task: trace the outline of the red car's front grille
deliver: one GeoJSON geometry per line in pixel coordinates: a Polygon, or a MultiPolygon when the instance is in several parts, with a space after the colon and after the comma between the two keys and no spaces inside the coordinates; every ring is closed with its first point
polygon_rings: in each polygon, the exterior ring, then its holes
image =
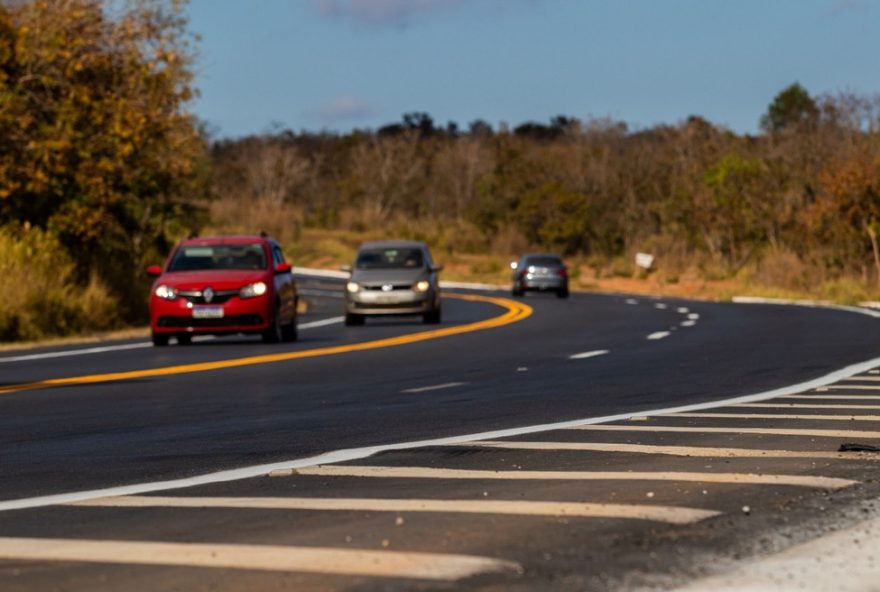
{"type": "Polygon", "coordinates": [[[195,319],[190,317],[174,316],[163,316],[158,319],[158,326],[164,328],[208,328],[219,327],[254,326],[263,324],[263,320],[261,316],[256,314],[248,314],[246,315],[235,315],[214,319],[195,319]]]}

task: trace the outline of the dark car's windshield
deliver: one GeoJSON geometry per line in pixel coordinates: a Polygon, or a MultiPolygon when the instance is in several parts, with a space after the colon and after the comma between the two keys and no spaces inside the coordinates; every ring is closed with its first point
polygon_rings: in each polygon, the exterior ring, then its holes
{"type": "Polygon", "coordinates": [[[267,265],[264,249],[262,244],[224,244],[184,246],[178,249],[171,262],[168,271],[217,270],[227,269],[232,270],[255,270],[266,269],[267,265]]]}
{"type": "Polygon", "coordinates": [[[527,266],[552,267],[562,267],[563,264],[560,258],[555,256],[532,256],[526,258],[524,264],[527,266]]]}
{"type": "Polygon", "coordinates": [[[415,248],[378,248],[359,251],[355,267],[359,269],[373,269],[420,268],[424,265],[422,250],[415,248]]]}

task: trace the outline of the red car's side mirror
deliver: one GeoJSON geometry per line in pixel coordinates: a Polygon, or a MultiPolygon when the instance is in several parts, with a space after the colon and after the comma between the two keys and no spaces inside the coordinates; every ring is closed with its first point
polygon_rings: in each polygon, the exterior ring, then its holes
{"type": "Polygon", "coordinates": [[[157,265],[151,265],[147,267],[146,273],[150,277],[157,277],[161,275],[162,271],[161,266],[157,265]]]}
{"type": "Polygon", "coordinates": [[[291,273],[293,267],[288,263],[280,263],[275,266],[275,274],[277,275],[287,273],[291,273]]]}

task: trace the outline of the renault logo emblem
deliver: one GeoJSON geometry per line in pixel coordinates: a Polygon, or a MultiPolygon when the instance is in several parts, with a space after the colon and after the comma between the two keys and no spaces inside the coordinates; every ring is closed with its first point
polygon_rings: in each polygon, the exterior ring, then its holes
{"type": "Polygon", "coordinates": [[[206,303],[211,303],[215,295],[215,294],[214,290],[210,287],[208,287],[204,289],[203,294],[204,299],[206,303]]]}
{"type": "Polygon", "coordinates": [[[393,290],[393,285],[391,284],[383,284],[381,288],[383,292],[389,292],[393,290]]]}

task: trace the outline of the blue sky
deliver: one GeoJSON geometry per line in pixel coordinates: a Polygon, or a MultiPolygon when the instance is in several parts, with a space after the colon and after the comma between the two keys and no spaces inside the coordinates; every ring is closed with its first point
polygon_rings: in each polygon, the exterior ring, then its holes
{"type": "Polygon", "coordinates": [[[694,113],[739,132],[752,132],[774,94],[796,80],[814,94],[844,91],[868,94],[880,92],[880,0],[192,0],[189,9],[191,29],[201,36],[196,83],[202,93],[193,108],[219,137],[232,137],[264,132],[279,126],[311,131],[376,127],[399,120],[404,112],[426,111],[441,125],[453,120],[463,126],[479,117],[494,125],[546,120],[559,113],[580,118],[610,117],[638,128],[679,121],[694,113]]]}

